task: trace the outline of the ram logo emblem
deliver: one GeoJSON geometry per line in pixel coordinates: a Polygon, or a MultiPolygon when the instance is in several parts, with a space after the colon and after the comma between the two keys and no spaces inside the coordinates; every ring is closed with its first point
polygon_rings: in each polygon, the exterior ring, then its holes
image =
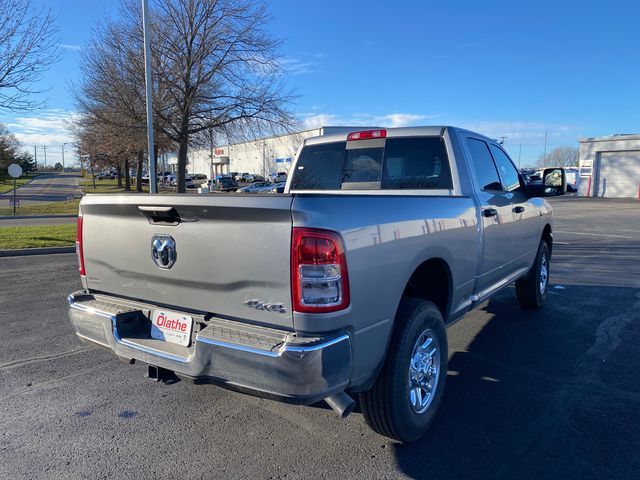
{"type": "Polygon", "coordinates": [[[174,239],[168,235],[153,235],[151,246],[152,254],[152,258],[154,262],[159,268],[168,269],[172,267],[175,262],[177,257],[176,244],[174,239]]]}

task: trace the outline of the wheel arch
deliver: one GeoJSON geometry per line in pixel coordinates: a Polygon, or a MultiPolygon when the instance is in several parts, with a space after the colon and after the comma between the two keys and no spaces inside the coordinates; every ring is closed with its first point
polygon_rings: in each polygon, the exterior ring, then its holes
{"type": "Polygon", "coordinates": [[[553,234],[551,224],[547,223],[544,228],[543,231],[542,236],[541,238],[547,243],[549,250],[550,255],[552,254],[553,246],[553,234]]]}
{"type": "Polygon", "coordinates": [[[404,287],[401,299],[409,297],[418,298],[433,302],[439,309],[446,323],[450,309],[453,287],[451,270],[448,263],[442,258],[438,257],[434,257],[424,261],[415,268],[412,274],[404,287]]]}

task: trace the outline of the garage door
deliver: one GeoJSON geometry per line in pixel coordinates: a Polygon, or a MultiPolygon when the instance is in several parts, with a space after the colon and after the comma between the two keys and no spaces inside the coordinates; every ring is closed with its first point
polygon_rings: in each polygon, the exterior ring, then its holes
{"type": "Polygon", "coordinates": [[[596,196],[614,198],[628,197],[637,198],[640,184],[640,151],[628,151],[624,152],[601,152],[600,159],[596,182],[597,184],[596,196]]]}

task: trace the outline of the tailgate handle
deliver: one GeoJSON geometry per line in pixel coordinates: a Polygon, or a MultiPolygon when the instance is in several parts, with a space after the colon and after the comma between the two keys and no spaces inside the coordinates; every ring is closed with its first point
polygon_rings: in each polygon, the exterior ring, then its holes
{"type": "Polygon", "coordinates": [[[170,206],[152,206],[142,205],[137,208],[148,220],[152,224],[178,225],[182,219],[174,207],[170,206]]]}

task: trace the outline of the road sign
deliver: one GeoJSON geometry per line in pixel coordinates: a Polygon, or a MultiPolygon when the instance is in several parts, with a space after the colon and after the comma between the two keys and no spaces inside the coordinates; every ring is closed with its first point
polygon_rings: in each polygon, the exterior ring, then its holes
{"type": "Polygon", "coordinates": [[[9,165],[8,170],[9,175],[14,178],[19,178],[22,174],[22,169],[19,165],[14,163],[14,164],[9,165]]]}

